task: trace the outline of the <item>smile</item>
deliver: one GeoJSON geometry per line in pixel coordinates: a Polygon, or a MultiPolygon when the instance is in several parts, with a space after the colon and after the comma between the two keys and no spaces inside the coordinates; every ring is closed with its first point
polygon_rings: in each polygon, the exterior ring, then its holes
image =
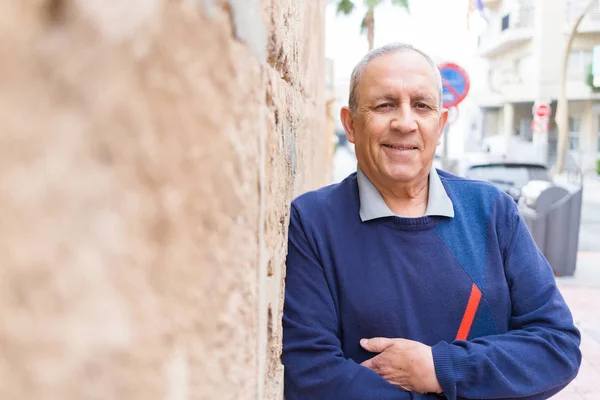
{"type": "Polygon", "coordinates": [[[387,144],[384,144],[385,147],[398,150],[416,150],[419,148],[417,147],[411,146],[405,147],[407,146],[395,146],[387,144]]]}

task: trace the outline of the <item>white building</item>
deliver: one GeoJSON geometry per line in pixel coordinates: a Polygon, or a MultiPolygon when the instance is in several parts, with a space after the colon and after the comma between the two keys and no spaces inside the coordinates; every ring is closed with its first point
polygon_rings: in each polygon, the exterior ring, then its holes
{"type": "MultiPolygon", "coordinates": [[[[535,100],[549,102],[552,107],[548,137],[549,162],[553,163],[556,157],[557,129],[554,121],[564,50],[568,35],[575,20],[589,1],[585,0],[483,0],[489,23],[479,38],[478,52],[480,56],[488,60],[488,76],[486,88],[473,94],[484,113],[483,130],[484,136],[500,135],[515,136],[532,141],[532,108],[535,100]]],[[[586,16],[580,25],[568,61],[567,95],[569,100],[570,151],[585,171],[595,168],[596,159],[600,158],[600,93],[593,93],[586,81],[594,45],[600,45],[600,0],[586,16]]]]}

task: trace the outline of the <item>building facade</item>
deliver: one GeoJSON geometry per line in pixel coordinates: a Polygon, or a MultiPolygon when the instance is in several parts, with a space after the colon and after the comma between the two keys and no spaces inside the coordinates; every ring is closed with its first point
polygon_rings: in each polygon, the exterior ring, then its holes
{"type": "MultiPolygon", "coordinates": [[[[537,101],[550,103],[552,109],[547,137],[548,147],[548,162],[551,166],[556,161],[557,143],[557,127],[554,121],[565,47],[569,34],[575,21],[587,4],[589,0],[483,0],[488,24],[484,31],[480,34],[478,48],[479,55],[488,61],[487,81],[485,88],[473,94],[483,112],[482,136],[502,136],[532,142],[533,105],[537,101]]],[[[600,1],[592,7],[581,22],[568,59],[566,91],[569,102],[569,124],[570,132],[569,143],[570,159],[575,160],[584,171],[595,169],[596,159],[600,158],[600,93],[594,93],[586,81],[592,60],[592,50],[595,45],[600,45],[600,1]]]]}

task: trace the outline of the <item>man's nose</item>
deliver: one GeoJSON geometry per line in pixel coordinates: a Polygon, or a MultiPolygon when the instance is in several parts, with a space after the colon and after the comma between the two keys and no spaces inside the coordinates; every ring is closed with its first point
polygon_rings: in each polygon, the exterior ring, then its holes
{"type": "Polygon", "coordinates": [[[417,129],[417,125],[414,112],[410,104],[402,103],[395,112],[393,117],[391,121],[391,128],[398,131],[403,132],[401,133],[413,131],[417,129]]]}

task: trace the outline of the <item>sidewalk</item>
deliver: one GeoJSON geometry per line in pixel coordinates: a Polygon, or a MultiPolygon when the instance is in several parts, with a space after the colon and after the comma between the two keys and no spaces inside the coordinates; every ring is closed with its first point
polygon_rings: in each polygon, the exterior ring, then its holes
{"type": "Polygon", "coordinates": [[[552,399],[565,400],[600,399],[600,177],[593,175],[589,175],[584,178],[584,184],[582,216],[577,266],[574,277],[561,277],[556,279],[560,289],[571,309],[575,322],[582,334],[582,342],[581,347],[583,358],[579,375],[569,386],[552,399]]]}
{"type": "Polygon", "coordinates": [[[575,277],[557,277],[558,286],[570,307],[576,324],[582,335],[582,342],[581,347],[583,358],[579,374],[575,380],[564,390],[553,398],[560,400],[600,399],[600,252],[579,252],[578,261],[575,277]]]}

